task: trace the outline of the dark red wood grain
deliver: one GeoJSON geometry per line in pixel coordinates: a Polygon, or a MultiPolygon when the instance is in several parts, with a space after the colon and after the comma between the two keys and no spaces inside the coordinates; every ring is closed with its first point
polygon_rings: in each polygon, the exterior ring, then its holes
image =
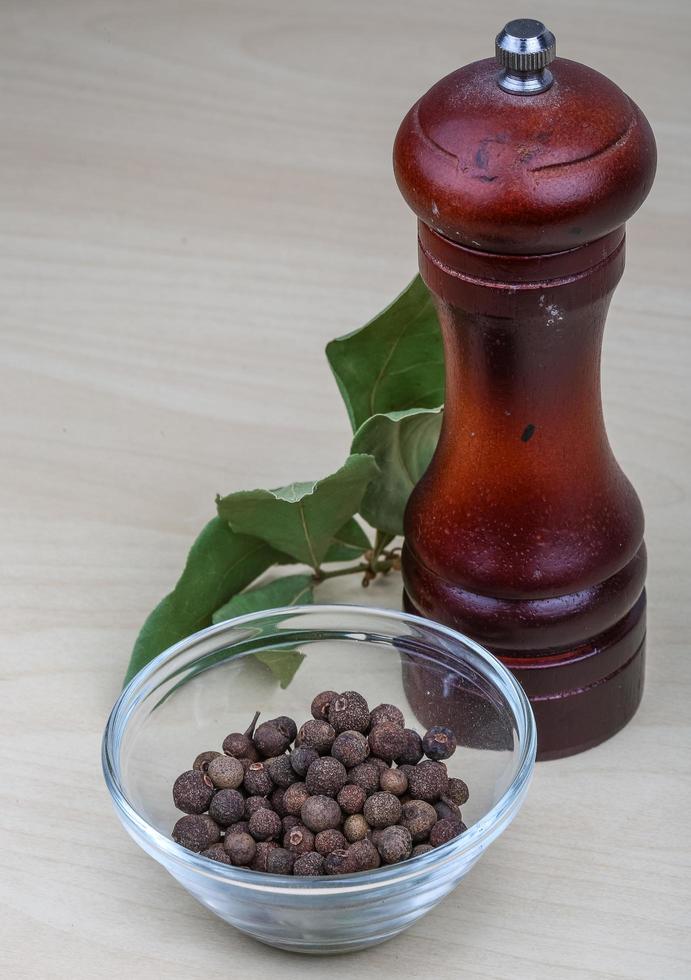
{"type": "MultiPolygon", "coordinates": [[[[493,62],[477,62],[443,79],[409,111],[397,136],[394,158],[398,186],[419,217],[420,272],[435,298],[445,346],[446,398],[442,432],[435,456],[408,503],[403,565],[407,607],[466,632],[496,652],[523,682],[539,723],[539,758],[551,758],[583,750],[616,732],[634,714],[642,693],[645,627],[643,516],[637,495],[612,454],[603,423],[600,393],[600,353],[607,308],[624,268],[624,222],[646,197],[655,172],[655,145],[649,125],[635,105],[605,76],[574,62],[556,60],[553,87],[538,96],[511,96],[497,87],[493,62]]],[[[418,691],[437,699],[423,677],[418,691]]],[[[406,680],[409,695],[416,696],[412,673],[406,680]]],[[[462,730],[462,698],[454,724],[462,730]]],[[[412,704],[422,717],[426,707],[419,699],[412,704]]]]}

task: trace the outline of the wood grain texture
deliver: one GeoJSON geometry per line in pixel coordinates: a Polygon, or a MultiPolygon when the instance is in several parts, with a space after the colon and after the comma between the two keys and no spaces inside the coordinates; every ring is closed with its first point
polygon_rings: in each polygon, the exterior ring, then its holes
{"type": "MultiPolygon", "coordinates": [[[[257,0],[5,0],[0,11],[1,180],[0,429],[2,559],[0,972],[13,978],[246,976],[308,980],[325,975],[326,961],[295,958],[258,946],[204,911],[120,831],[100,776],[98,741],[140,622],[176,577],[193,536],[212,512],[215,492],[319,477],[340,464],[348,446],[348,422],[321,350],[328,339],[362,324],[400,289],[416,267],[415,225],[392,180],[391,146],[398,123],[419,93],[445,72],[490,53],[493,35],[517,11],[514,4],[437,0],[434,4],[257,0]]],[[[613,78],[633,97],[654,125],[660,153],[658,178],[646,206],[629,225],[627,269],[609,314],[604,353],[604,402],[612,445],[642,498],[648,521],[650,629],[646,696],[634,722],[614,740],[582,756],[542,765],[518,820],[439,910],[389,945],[327,964],[333,980],[390,975],[548,980],[689,978],[691,756],[689,631],[691,459],[688,431],[691,391],[688,158],[691,153],[688,57],[691,8],[683,1],[536,2],[528,13],[546,18],[565,56],[584,60],[613,78]]],[[[333,581],[321,592],[327,599],[361,600],[358,588],[333,581]]],[[[398,584],[368,591],[370,603],[398,605],[398,584]]]]}

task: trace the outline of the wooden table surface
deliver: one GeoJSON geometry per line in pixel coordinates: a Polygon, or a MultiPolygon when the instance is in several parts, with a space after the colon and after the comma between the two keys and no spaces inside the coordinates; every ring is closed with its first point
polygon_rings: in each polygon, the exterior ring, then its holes
{"type": "MultiPolygon", "coordinates": [[[[359,0],[346,4],[322,0],[4,0],[0,12],[2,139],[0,146],[2,563],[0,973],[11,978],[300,978],[398,975],[413,978],[689,978],[691,857],[689,592],[691,359],[689,247],[689,6],[685,1],[534,2],[528,13],[547,19],[563,55],[585,61],[611,76],[642,106],[656,130],[661,155],[657,182],[644,208],[629,224],[628,268],[611,306],[604,352],[604,400],[611,442],[644,501],[648,522],[650,629],[646,698],[633,723],[612,741],[582,756],[539,766],[525,809],[455,894],[402,937],[365,953],[330,961],[289,956],[254,943],[203,910],[129,840],[116,819],[100,774],[100,735],[142,618],[175,580],[194,534],[214,511],[214,493],[312,478],[334,470],[348,451],[348,421],[322,353],[326,340],[360,326],[406,283],[416,265],[414,221],[395,188],[390,161],[393,135],[407,107],[440,75],[491,52],[494,33],[521,10],[507,2],[359,0]]],[[[397,582],[369,589],[330,582],[324,597],[394,606],[400,597],[397,582]]]]}

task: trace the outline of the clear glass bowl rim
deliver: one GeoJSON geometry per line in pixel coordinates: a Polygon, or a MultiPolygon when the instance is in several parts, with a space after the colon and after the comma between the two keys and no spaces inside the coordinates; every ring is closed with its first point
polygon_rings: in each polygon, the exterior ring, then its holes
{"type": "Polygon", "coordinates": [[[536,725],[530,704],[521,686],[496,657],[478,643],[460,632],[431,620],[398,610],[351,604],[316,604],[312,605],[276,607],[227,620],[194,633],[165,650],[137,673],[124,688],[112,708],[103,734],[101,757],[105,782],[120,818],[135,839],[144,838],[151,849],[159,854],[163,863],[181,866],[202,876],[254,891],[293,893],[341,894],[373,889],[431,873],[450,862],[462,865],[498,836],[519,808],[527,791],[534,769],[537,743],[536,725]],[[367,615],[418,626],[460,642],[475,654],[481,663],[483,676],[499,690],[511,708],[518,738],[519,762],[514,779],[494,806],[459,837],[432,851],[405,862],[355,874],[301,878],[257,872],[212,861],[182,847],[143,818],[129,801],[121,784],[118,746],[132,712],[151,691],[153,679],[165,664],[200,641],[247,624],[282,615],[298,616],[339,615],[367,615]]]}

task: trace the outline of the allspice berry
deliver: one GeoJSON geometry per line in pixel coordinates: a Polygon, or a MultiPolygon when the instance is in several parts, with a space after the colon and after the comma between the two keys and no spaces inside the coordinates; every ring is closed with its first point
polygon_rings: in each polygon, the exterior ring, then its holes
{"type": "Polygon", "coordinates": [[[416,857],[430,852],[434,850],[431,844],[425,843],[415,845],[411,853],[411,857],[416,857]]]}
{"type": "Polygon", "coordinates": [[[302,807],[305,801],[309,798],[310,794],[304,782],[297,782],[288,787],[285,791],[283,798],[283,807],[288,815],[299,816],[302,807]]]}
{"type": "Polygon", "coordinates": [[[350,845],[347,851],[347,864],[350,871],[357,872],[369,870],[373,870],[379,867],[381,863],[379,852],[370,839],[362,839],[350,845]]]}
{"type": "Polygon", "coordinates": [[[234,823],[242,819],[245,809],[245,800],[241,793],[234,789],[225,789],[217,791],[209,805],[209,815],[219,824],[224,827],[234,823]]]}
{"type": "Polygon", "coordinates": [[[249,797],[245,800],[243,818],[247,821],[260,809],[273,809],[271,802],[267,797],[258,795],[249,797]]]}
{"type": "Polygon", "coordinates": [[[424,754],[422,746],[422,740],[417,732],[412,729],[404,729],[404,733],[406,738],[404,747],[399,753],[394,761],[400,766],[406,764],[411,765],[415,765],[422,759],[424,754]]]}
{"type": "Polygon", "coordinates": [[[224,847],[223,843],[219,842],[201,852],[202,856],[206,857],[217,862],[227,864],[232,864],[231,860],[224,847]]]}
{"type": "Polygon", "coordinates": [[[216,822],[206,814],[189,814],[180,818],[176,823],[172,832],[173,839],[182,846],[197,853],[207,849],[220,841],[221,833],[220,828],[216,822]]]}
{"type": "Polygon", "coordinates": [[[222,745],[223,751],[226,755],[232,756],[238,758],[247,758],[253,761],[258,760],[259,756],[257,751],[248,735],[239,733],[230,733],[224,740],[222,745]]]}
{"type": "Polygon", "coordinates": [[[448,777],[446,768],[443,763],[429,760],[422,762],[406,771],[408,778],[409,786],[408,790],[413,799],[418,799],[433,803],[446,794],[448,787],[448,777]]]}
{"type": "Polygon", "coordinates": [[[196,768],[183,773],[177,777],[173,786],[173,800],[177,809],[189,814],[200,814],[207,810],[214,793],[214,786],[207,774],[196,768]]]}
{"type": "Polygon", "coordinates": [[[348,852],[344,849],[332,851],[324,857],[323,872],[327,875],[332,875],[346,873],[352,870],[349,866],[348,859],[348,852]]]}
{"type": "Polygon", "coordinates": [[[442,797],[440,800],[434,803],[434,808],[437,814],[438,820],[449,819],[460,822],[462,817],[460,808],[447,797],[442,797]]]}
{"type": "Polygon", "coordinates": [[[303,724],[298,732],[297,740],[300,747],[305,746],[309,747],[317,751],[319,755],[324,755],[329,752],[337,733],[327,720],[321,720],[311,719],[303,724]]]}
{"type": "Polygon", "coordinates": [[[361,813],[367,796],[365,790],[360,786],[348,783],[340,790],[336,798],[337,802],[344,813],[349,815],[361,813]]]}
{"type": "Polygon", "coordinates": [[[234,833],[225,835],[224,846],[232,864],[238,866],[248,866],[253,862],[256,852],[256,843],[253,837],[248,833],[234,833]]]}
{"type": "Polygon", "coordinates": [[[305,781],[308,792],[313,795],[320,794],[332,797],[336,796],[346,783],[347,779],[347,772],[342,763],[330,756],[325,756],[312,763],[308,770],[305,781]]]}
{"type": "Polygon", "coordinates": [[[347,817],[343,825],[343,833],[347,841],[350,843],[365,839],[371,833],[371,827],[367,822],[363,814],[358,813],[347,817]]]}
{"type": "Polygon", "coordinates": [[[323,870],[324,860],[323,856],[314,851],[311,851],[296,857],[293,867],[293,872],[294,876],[321,876],[324,872],[323,870]]]}
{"type": "Polygon", "coordinates": [[[250,866],[252,870],[263,872],[267,871],[269,853],[280,846],[275,840],[256,843],[256,849],[255,856],[250,866]]]}
{"type": "Polygon", "coordinates": [[[260,713],[257,711],[251,721],[244,733],[234,732],[227,735],[223,742],[222,748],[225,754],[231,756],[238,758],[247,758],[251,761],[257,761],[259,757],[256,749],[252,742],[252,738],[260,713]]]}
{"type": "Polygon", "coordinates": [[[431,804],[421,800],[412,800],[403,805],[399,824],[409,830],[414,844],[426,841],[432,828],[436,823],[438,818],[435,809],[431,804]]]}
{"type": "Polygon", "coordinates": [[[282,828],[283,834],[287,833],[288,831],[302,822],[300,817],[290,814],[283,817],[282,822],[282,828]]]}
{"type": "Polygon", "coordinates": [[[370,755],[367,761],[374,765],[378,769],[380,774],[384,771],[389,769],[391,765],[391,761],[386,761],[378,756],[370,755]]]}
{"type": "Polygon", "coordinates": [[[262,762],[253,762],[244,774],[244,789],[251,795],[266,796],[273,790],[273,783],[264,763],[262,762]]]}
{"type": "Polygon", "coordinates": [[[195,759],[192,768],[207,773],[209,764],[213,759],[222,755],[222,753],[215,751],[206,751],[200,753],[195,759]]]}
{"type": "Polygon", "coordinates": [[[347,691],[340,694],[330,702],[328,710],[328,720],[337,734],[351,729],[363,733],[367,732],[370,723],[369,708],[365,699],[359,693],[352,691],[347,691]]]}
{"type": "Polygon", "coordinates": [[[327,829],[316,834],[314,842],[315,850],[319,853],[324,856],[336,850],[344,850],[347,846],[347,842],[343,833],[336,829],[327,829]]]}
{"type": "Polygon", "coordinates": [[[311,704],[311,713],[313,718],[319,720],[327,720],[329,707],[332,700],[338,696],[337,692],[331,691],[325,691],[316,695],[311,704]]]}
{"type": "Polygon", "coordinates": [[[282,755],[265,760],[264,764],[274,785],[284,789],[298,780],[298,776],[292,766],[288,755],[282,755]]]}
{"type": "Polygon", "coordinates": [[[469,800],[469,791],[466,783],[462,779],[451,777],[448,782],[447,795],[457,806],[462,806],[469,800]]]}
{"type": "Polygon", "coordinates": [[[404,826],[396,825],[387,827],[383,832],[378,840],[377,849],[384,863],[391,864],[407,859],[412,851],[412,838],[410,833],[404,826]]]}
{"type": "Polygon", "coordinates": [[[458,836],[463,832],[463,826],[460,821],[454,820],[443,819],[436,822],[430,833],[429,842],[433,847],[438,847],[458,836]]]}
{"type": "Polygon", "coordinates": [[[391,762],[398,757],[406,749],[407,739],[404,729],[392,722],[382,722],[371,729],[368,738],[371,754],[387,762],[391,762]]]}
{"type": "Polygon", "coordinates": [[[285,793],[285,789],[278,787],[273,790],[269,798],[272,808],[282,817],[286,816],[286,812],[283,804],[283,800],[285,793]]]}
{"type": "Polygon", "coordinates": [[[289,744],[293,742],[297,735],[297,726],[294,720],[288,716],[279,716],[270,720],[268,723],[278,728],[288,739],[289,744]]]}
{"type": "Polygon", "coordinates": [[[272,874],[287,875],[292,875],[296,858],[295,854],[282,847],[278,847],[269,851],[267,858],[267,872],[272,874]]]}
{"type": "Polygon", "coordinates": [[[371,752],[367,737],[360,732],[354,731],[344,731],[336,737],[331,747],[331,755],[349,769],[365,761],[371,752]]]}
{"type": "Polygon", "coordinates": [[[243,766],[237,758],[222,754],[218,754],[208,765],[207,774],[216,788],[223,789],[236,789],[242,784],[245,774],[243,766]]]}
{"type": "Polygon", "coordinates": [[[425,734],[422,741],[423,751],[430,759],[438,761],[447,759],[455,752],[457,744],[455,734],[450,728],[443,726],[433,726],[425,734]]]}
{"type": "Polygon", "coordinates": [[[260,809],[249,819],[249,831],[252,837],[258,841],[263,841],[275,839],[279,837],[282,831],[282,821],[278,814],[271,810],[265,809],[260,809]]]}
{"type": "Polygon", "coordinates": [[[270,722],[266,722],[258,726],[254,734],[253,741],[255,747],[261,756],[265,758],[275,757],[281,755],[289,747],[291,740],[284,732],[275,725],[270,722]]]}
{"type": "Polygon", "coordinates": [[[342,813],[337,801],[327,795],[316,795],[308,798],[302,806],[300,816],[305,826],[315,833],[340,827],[342,819],[342,813]]]}
{"type": "Polygon", "coordinates": [[[314,835],[311,830],[303,824],[298,824],[286,833],[283,838],[283,847],[298,855],[314,850],[314,835]]]}
{"type": "Polygon", "coordinates": [[[319,758],[319,754],[313,747],[306,745],[301,745],[294,748],[289,755],[289,759],[291,767],[298,777],[304,777],[308,769],[312,762],[319,758]]]}
{"type": "Polygon", "coordinates": [[[407,777],[403,771],[399,769],[385,769],[380,774],[380,790],[391,793],[399,797],[406,793],[408,788],[408,781],[407,777]]]}
{"type": "Polygon", "coordinates": [[[377,792],[368,798],[363,807],[363,814],[368,824],[375,829],[381,829],[398,823],[401,816],[401,804],[397,797],[390,793],[384,792],[377,792]]]}
{"type": "Polygon", "coordinates": [[[370,711],[370,728],[373,728],[377,725],[386,722],[397,724],[402,728],[406,727],[404,716],[400,709],[394,705],[386,703],[382,703],[370,711]]]}
{"type": "Polygon", "coordinates": [[[362,788],[368,796],[379,790],[380,780],[380,770],[373,762],[369,761],[352,768],[348,773],[348,783],[356,785],[362,788]]]}
{"type": "Polygon", "coordinates": [[[226,835],[225,839],[227,840],[229,835],[243,833],[249,833],[249,822],[243,819],[232,824],[226,827],[225,832],[226,835]]]}

